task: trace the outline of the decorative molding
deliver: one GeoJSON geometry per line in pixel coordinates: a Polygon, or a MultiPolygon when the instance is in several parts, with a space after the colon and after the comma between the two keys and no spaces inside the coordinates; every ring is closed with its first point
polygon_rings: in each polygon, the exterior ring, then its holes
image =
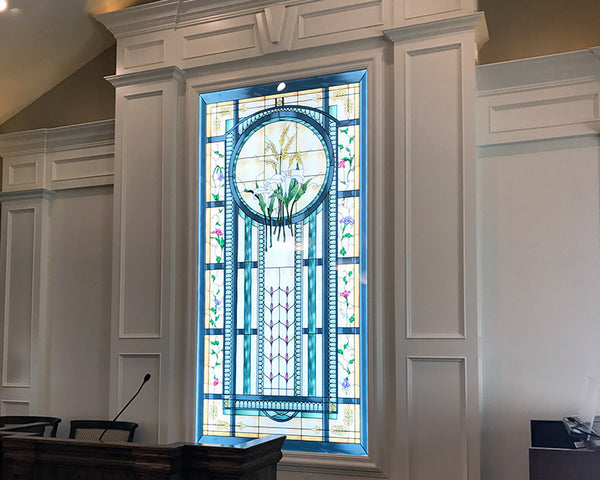
{"type": "Polygon", "coordinates": [[[583,135],[597,135],[600,130],[600,59],[590,50],[581,51],[477,67],[478,94],[477,103],[478,122],[477,145],[482,146],[583,135]]]}
{"type": "Polygon", "coordinates": [[[54,191],[46,189],[30,189],[32,190],[27,190],[11,192],[0,192],[0,202],[7,202],[15,200],[27,200],[44,198],[49,199],[55,195],[54,191]]]}
{"type": "Polygon", "coordinates": [[[138,85],[155,83],[173,80],[181,85],[185,84],[186,73],[182,69],[172,66],[140,72],[125,73],[123,74],[104,77],[116,88],[132,85],[138,85]]]}
{"type": "Polygon", "coordinates": [[[147,4],[128,8],[99,15],[95,17],[99,22],[105,25],[114,36],[118,39],[129,36],[136,36],[172,28],[176,27],[180,0],[161,0],[147,4]]]}
{"type": "Polygon", "coordinates": [[[2,192],[28,191],[37,189],[56,190],[97,185],[113,184],[114,130],[114,120],[108,120],[68,126],[0,135],[0,154],[3,158],[2,192]],[[69,174],[65,176],[65,164],[69,163],[69,174]],[[97,162],[102,157],[102,168],[97,162]]]}
{"type": "Polygon", "coordinates": [[[478,96],[497,95],[506,93],[521,92],[543,88],[584,83],[600,79],[600,59],[598,55],[600,47],[592,49],[505,62],[494,64],[476,66],[477,90],[478,96]]]}
{"type": "Polygon", "coordinates": [[[42,129],[36,130],[2,134],[0,136],[0,156],[5,157],[19,155],[28,155],[45,153],[46,149],[47,133],[47,129],[42,129]]]}
{"type": "Polygon", "coordinates": [[[408,25],[385,30],[383,32],[385,36],[395,43],[407,42],[449,34],[473,29],[475,32],[475,41],[478,48],[480,48],[488,41],[489,36],[483,12],[476,13],[452,18],[448,18],[412,25],[408,25]]]}
{"type": "Polygon", "coordinates": [[[326,473],[344,476],[359,476],[371,478],[391,478],[375,465],[372,459],[366,456],[365,457],[344,455],[311,453],[295,451],[284,450],[282,459],[278,465],[278,471],[317,473],[326,473]]]}
{"type": "Polygon", "coordinates": [[[286,8],[284,5],[278,4],[280,5],[275,5],[269,6],[264,9],[264,13],[266,21],[266,29],[268,33],[269,40],[274,44],[279,43],[282,38],[286,8]]]}

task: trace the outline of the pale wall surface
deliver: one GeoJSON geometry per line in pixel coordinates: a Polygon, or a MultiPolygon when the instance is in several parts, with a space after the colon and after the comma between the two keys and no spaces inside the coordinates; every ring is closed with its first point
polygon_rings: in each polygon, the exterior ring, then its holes
{"type": "Polygon", "coordinates": [[[111,247],[112,229],[112,185],[85,189],[76,189],[57,192],[52,200],[49,251],[49,291],[48,314],[50,325],[50,366],[51,374],[50,395],[48,412],[65,419],[60,429],[60,435],[68,436],[68,418],[108,418],[108,348],[110,324],[111,247]]]}
{"type": "Polygon", "coordinates": [[[600,146],[597,101],[600,88],[600,61],[591,52],[583,51],[535,61],[513,62],[503,65],[478,67],[479,88],[478,109],[478,182],[479,218],[478,237],[480,250],[482,397],[481,419],[482,441],[482,480],[528,480],[529,423],[531,419],[559,419],[577,413],[586,375],[600,376],[600,358],[598,351],[600,300],[600,146]]]}
{"type": "Polygon", "coordinates": [[[600,152],[599,139],[591,137],[537,142],[487,149],[479,155],[481,203],[482,367],[483,385],[482,414],[482,478],[489,480],[528,479],[529,419],[558,419],[577,412],[580,393],[587,374],[598,374],[597,338],[599,334],[600,291],[599,202],[598,168],[600,152]]]}

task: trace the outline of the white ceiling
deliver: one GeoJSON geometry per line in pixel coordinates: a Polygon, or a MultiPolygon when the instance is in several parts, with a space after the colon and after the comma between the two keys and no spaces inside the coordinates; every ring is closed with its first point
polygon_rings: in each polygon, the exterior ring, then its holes
{"type": "Polygon", "coordinates": [[[8,10],[0,13],[0,103],[0,125],[66,78],[114,43],[114,38],[103,26],[89,15],[86,10],[86,0],[7,0],[9,4],[8,10]]]}

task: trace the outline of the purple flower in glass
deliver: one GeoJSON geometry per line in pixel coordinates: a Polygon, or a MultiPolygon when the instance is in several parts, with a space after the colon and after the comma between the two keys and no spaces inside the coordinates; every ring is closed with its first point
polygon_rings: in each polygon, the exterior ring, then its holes
{"type": "Polygon", "coordinates": [[[215,298],[214,299],[214,303],[216,307],[217,305],[217,307],[221,305],[221,301],[219,299],[215,298]]]}
{"type": "Polygon", "coordinates": [[[224,177],[224,176],[222,172],[219,172],[217,179],[219,181],[223,181],[224,177]]]}
{"type": "Polygon", "coordinates": [[[346,217],[342,217],[339,222],[344,225],[354,225],[354,219],[350,216],[344,216],[346,217]]]}
{"type": "Polygon", "coordinates": [[[345,378],[343,382],[342,381],[342,386],[343,388],[347,388],[350,387],[350,383],[348,379],[349,378],[345,378]]]}

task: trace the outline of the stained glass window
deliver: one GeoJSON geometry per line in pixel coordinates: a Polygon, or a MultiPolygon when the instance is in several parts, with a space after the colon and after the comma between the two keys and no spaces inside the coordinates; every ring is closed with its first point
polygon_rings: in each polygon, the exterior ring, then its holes
{"type": "Polygon", "coordinates": [[[200,96],[200,127],[199,332],[198,437],[205,441],[233,442],[240,438],[285,433],[287,449],[365,454],[367,450],[366,305],[366,72],[359,71],[290,82],[278,93],[276,84],[212,93],[200,96]]]}

